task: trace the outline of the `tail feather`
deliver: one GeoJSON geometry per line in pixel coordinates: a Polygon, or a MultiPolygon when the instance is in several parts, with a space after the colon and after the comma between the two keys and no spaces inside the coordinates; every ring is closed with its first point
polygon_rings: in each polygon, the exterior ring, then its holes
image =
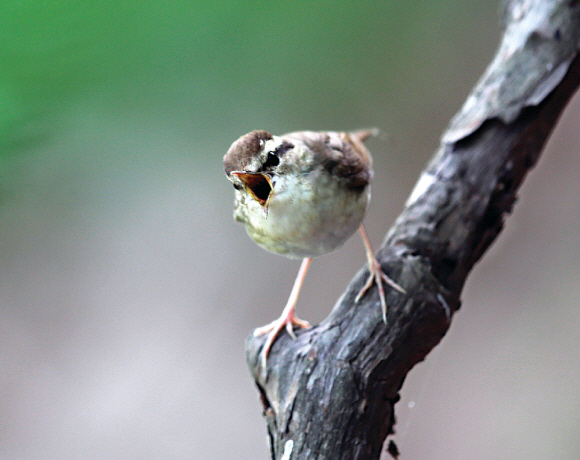
{"type": "Polygon", "coordinates": [[[378,136],[379,132],[379,128],[372,128],[370,129],[364,129],[355,131],[350,133],[350,136],[354,137],[358,140],[362,142],[364,142],[369,138],[378,136]]]}

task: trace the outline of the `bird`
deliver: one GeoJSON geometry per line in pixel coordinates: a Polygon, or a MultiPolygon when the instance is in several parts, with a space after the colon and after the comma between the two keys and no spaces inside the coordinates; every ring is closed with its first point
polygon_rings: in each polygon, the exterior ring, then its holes
{"type": "Polygon", "coordinates": [[[298,297],[312,258],[338,250],[358,229],[365,248],[370,275],[355,299],[356,304],[376,282],[379,294],[383,321],[387,323],[387,307],[383,282],[402,294],[407,292],[384,273],[373,252],[363,221],[371,198],[372,158],[364,143],[369,138],[378,134],[375,128],[350,132],[324,131],[299,131],[277,136],[263,130],[254,130],[242,136],[233,143],[224,156],[223,163],[225,174],[234,187],[234,219],[244,224],[247,233],[257,244],[268,251],[295,259],[303,259],[287,303],[280,317],[266,326],[255,329],[254,336],[269,334],[259,354],[264,366],[274,341],[285,328],[290,336],[295,338],[294,327],[307,328],[311,325],[295,315],[295,308],[298,297]]]}

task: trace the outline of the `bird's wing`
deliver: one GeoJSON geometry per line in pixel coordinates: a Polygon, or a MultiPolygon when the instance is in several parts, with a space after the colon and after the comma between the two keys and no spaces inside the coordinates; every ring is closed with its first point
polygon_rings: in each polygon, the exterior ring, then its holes
{"type": "Polygon", "coordinates": [[[372,158],[369,151],[364,145],[364,140],[375,134],[373,130],[365,130],[351,133],[343,132],[320,132],[304,131],[287,134],[281,137],[291,140],[297,140],[305,144],[309,149],[313,151],[324,168],[332,175],[346,181],[348,187],[354,189],[364,189],[370,182],[372,178],[372,158]]]}

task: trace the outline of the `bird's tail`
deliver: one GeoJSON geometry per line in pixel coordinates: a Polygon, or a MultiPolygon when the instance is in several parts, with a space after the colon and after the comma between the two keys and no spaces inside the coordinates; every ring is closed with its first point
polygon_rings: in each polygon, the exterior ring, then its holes
{"type": "Polygon", "coordinates": [[[350,133],[350,136],[353,137],[362,142],[364,142],[369,138],[378,136],[379,132],[379,128],[373,128],[369,129],[364,129],[355,131],[350,133]]]}

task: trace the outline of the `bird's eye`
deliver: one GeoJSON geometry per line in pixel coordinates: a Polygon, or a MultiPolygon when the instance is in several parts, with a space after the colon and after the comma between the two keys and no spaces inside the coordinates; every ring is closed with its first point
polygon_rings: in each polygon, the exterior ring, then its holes
{"type": "Polygon", "coordinates": [[[269,167],[273,167],[277,166],[280,162],[280,160],[278,156],[273,152],[268,152],[267,158],[266,161],[263,166],[264,168],[269,167]]]}
{"type": "Polygon", "coordinates": [[[237,190],[242,190],[243,188],[243,186],[237,183],[233,183],[233,187],[237,190]]]}

